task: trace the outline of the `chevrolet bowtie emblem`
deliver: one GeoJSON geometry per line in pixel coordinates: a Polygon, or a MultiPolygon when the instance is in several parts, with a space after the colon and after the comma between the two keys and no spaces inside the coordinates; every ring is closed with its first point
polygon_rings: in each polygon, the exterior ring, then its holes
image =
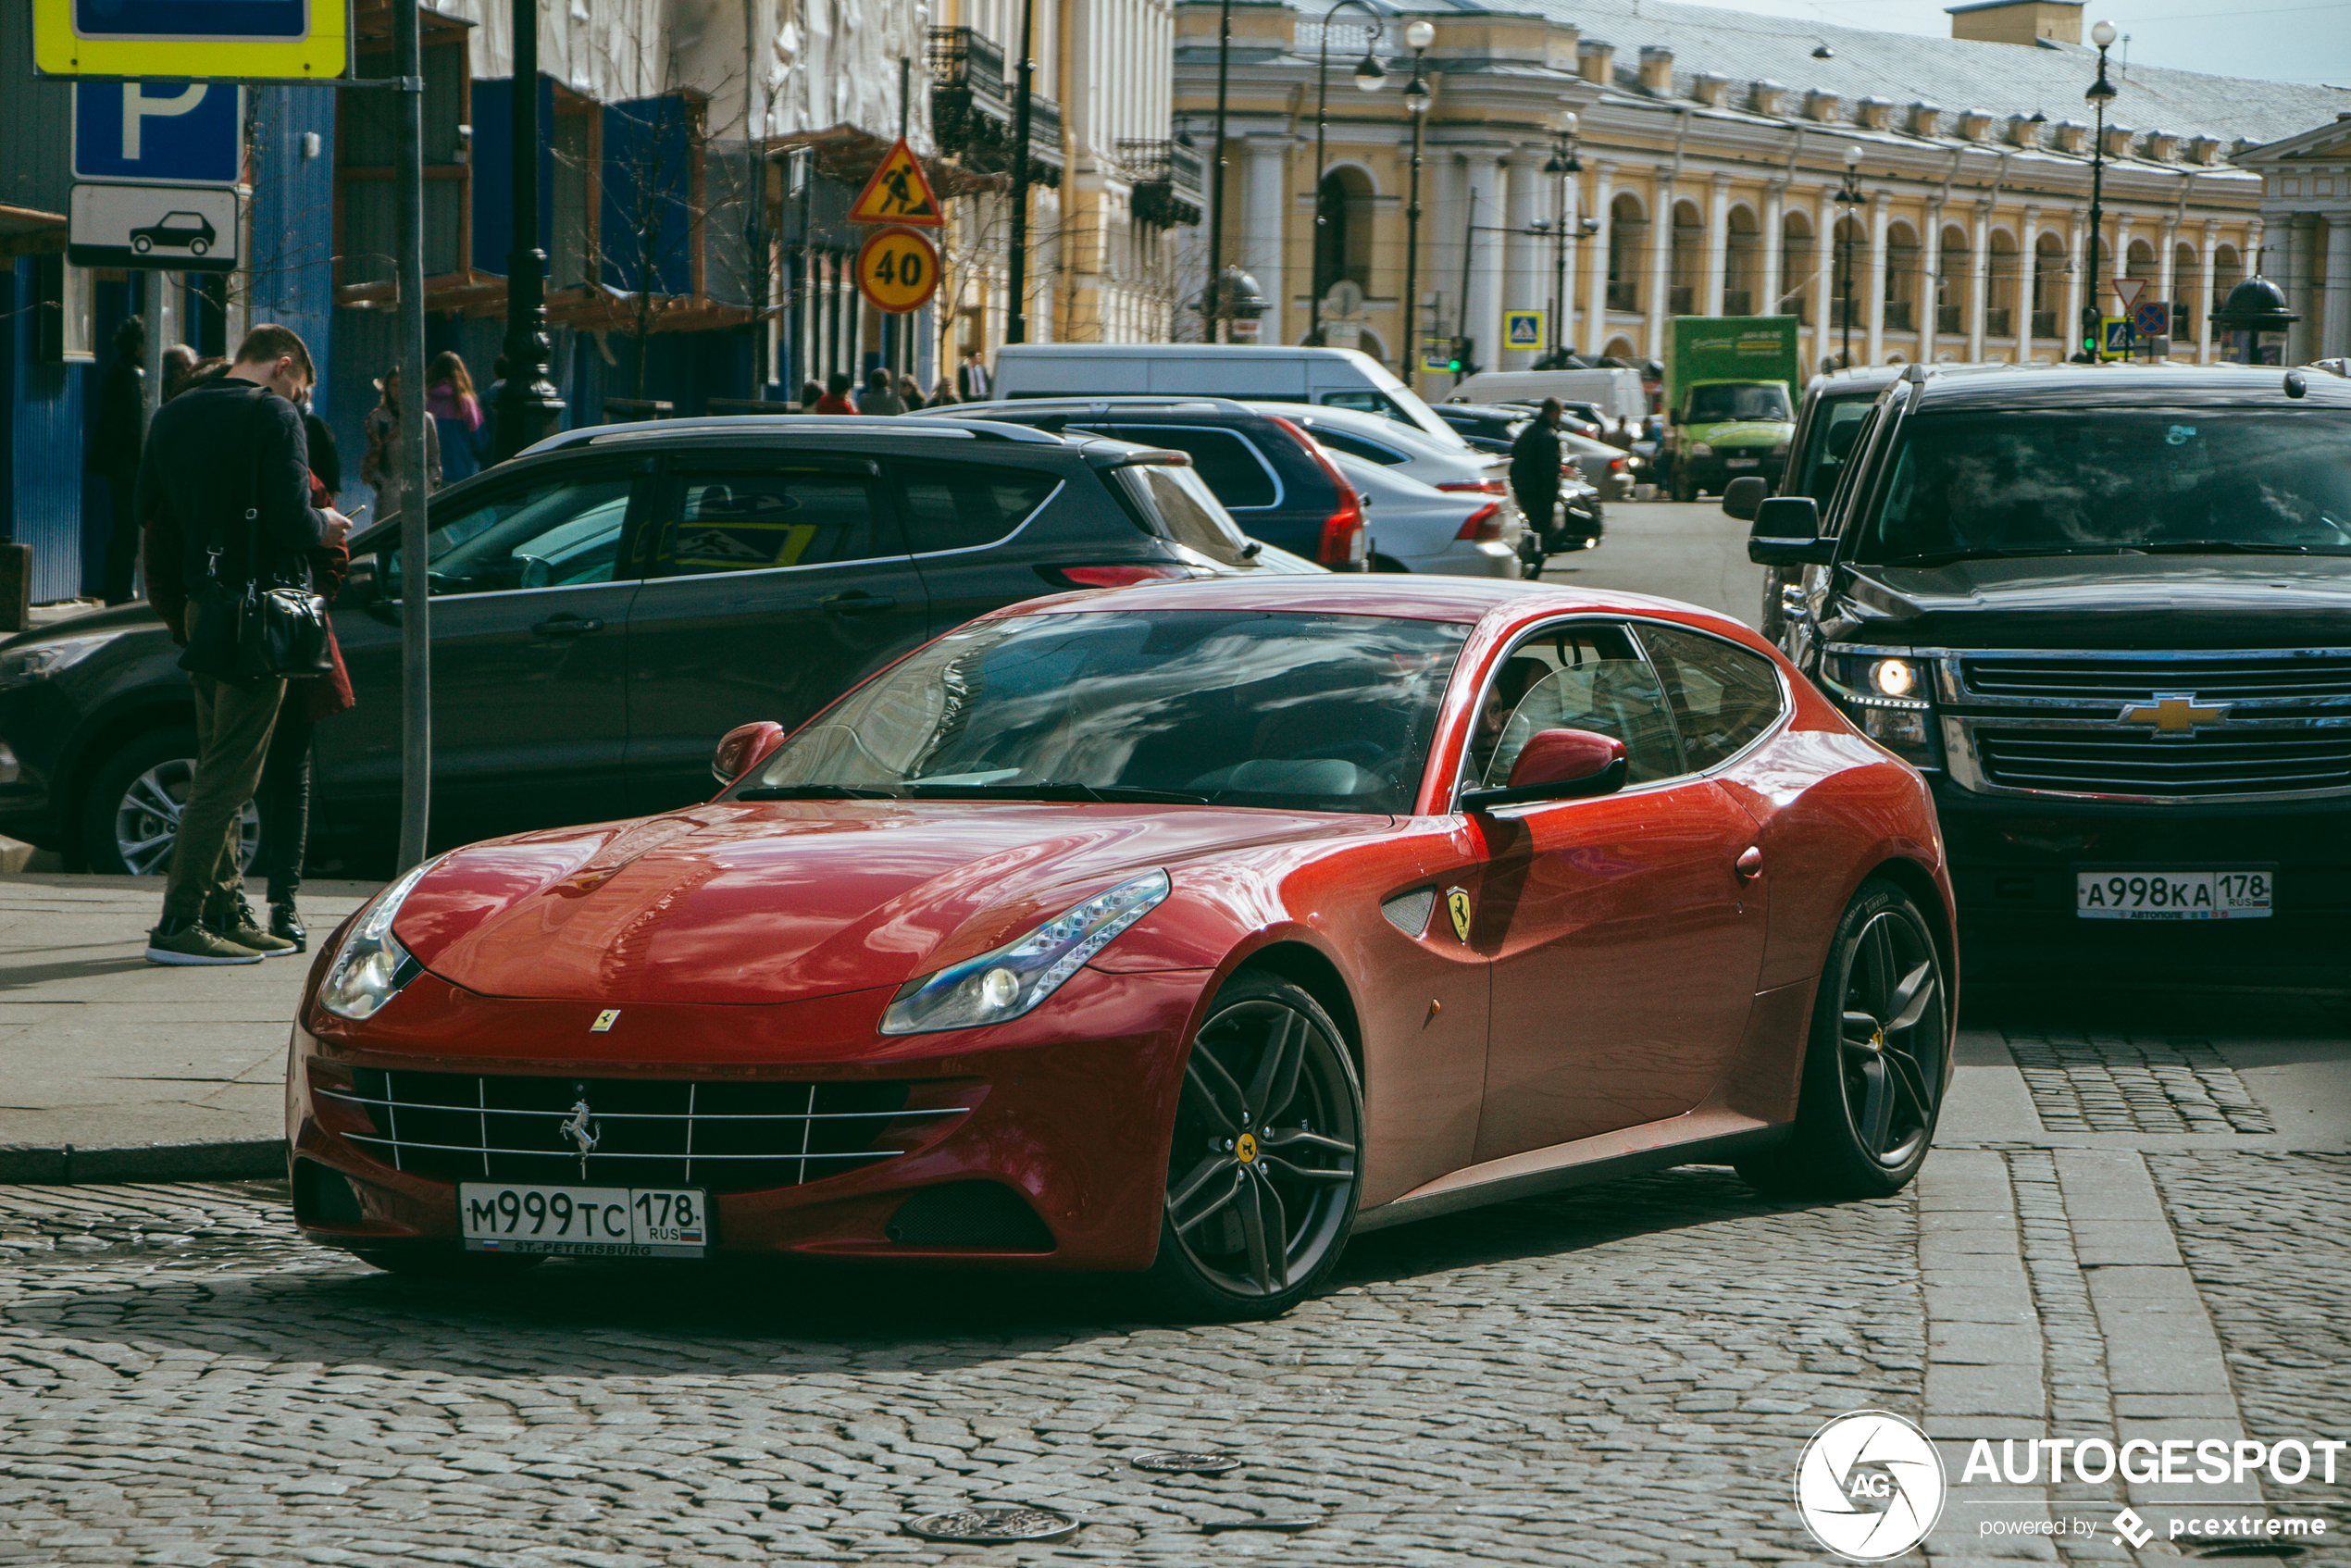
{"type": "Polygon", "coordinates": [[[2190,693],[2157,693],[2152,704],[2128,704],[2121,709],[2120,718],[2122,723],[2150,725],[2162,733],[2191,734],[2199,724],[2217,723],[2228,714],[2229,704],[2199,705],[2190,693]]]}

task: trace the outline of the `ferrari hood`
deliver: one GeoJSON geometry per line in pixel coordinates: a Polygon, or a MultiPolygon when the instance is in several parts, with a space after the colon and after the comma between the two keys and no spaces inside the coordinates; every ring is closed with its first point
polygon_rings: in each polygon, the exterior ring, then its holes
{"type": "MultiPolygon", "coordinates": [[[[714,804],[648,819],[535,833],[469,847],[446,856],[406,899],[394,923],[397,938],[432,972],[479,995],[630,1002],[764,1003],[889,986],[988,950],[1123,878],[1213,851],[1333,831],[1333,817],[1259,811],[1017,803],[816,802],[714,804]]],[[[1369,827],[1387,818],[1338,818],[1337,825],[1369,827]]]]}

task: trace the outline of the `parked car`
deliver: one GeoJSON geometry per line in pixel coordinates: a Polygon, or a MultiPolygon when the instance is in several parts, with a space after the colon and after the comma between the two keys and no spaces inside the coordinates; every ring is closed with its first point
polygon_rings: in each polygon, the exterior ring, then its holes
{"type": "MultiPolygon", "coordinates": [[[[663,809],[703,797],[711,738],[753,716],[794,723],[927,638],[990,608],[1057,591],[1251,568],[1249,543],[1180,454],[985,421],[754,417],[593,427],[566,432],[433,497],[431,554],[434,745],[433,826],[436,844],[663,809]]],[[[74,866],[111,872],[163,870],[194,755],[192,691],[169,638],[147,606],[135,604],[76,617],[0,643],[0,820],[11,833],[61,847],[74,866]]],[[[389,518],[355,540],[355,571],[333,614],[358,705],[317,729],[313,832],[321,858],[380,866],[395,837],[401,770],[399,531],[389,518]]]]}
{"type": "Polygon", "coordinates": [[[1364,569],[1365,553],[1362,511],[1345,480],[1289,417],[1304,411],[1293,404],[1254,408],[1225,398],[1136,395],[953,404],[936,411],[920,411],[914,417],[982,418],[1024,424],[1052,432],[1090,433],[1187,453],[1196,472],[1249,536],[1342,571],[1364,569]]]}
{"type": "Polygon", "coordinates": [[[998,351],[995,391],[1000,398],[1021,400],[1136,394],[1222,396],[1353,409],[1442,436],[1449,430],[1416,393],[1377,361],[1355,350],[1323,347],[1188,343],[1133,344],[1052,343],[1011,345],[998,351]]]}
{"type": "Polygon", "coordinates": [[[1589,409],[1597,423],[1640,421],[1649,410],[1640,370],[1626,367],[1598,367],[1552,370],[1483,371],[1463,379],[1448,395],[1466,403],[1524,403],[1537,404],[1550,396],[1589,409]]]}
{"type": "Polygon", "coordinates": [[[1499,499],[1478,492],[1443,492],[1395,467],[1387,467],[1341,453],[1332,453],[1331,458],[1360,496],[1370,542],[1372,570],[1513,579],[1522,577],[1523,525],[1516,511],[1506,511],[1499,499]]]}
{"type": "Polygon", "coordinates": [[[503,1274],[554,1253],[691,1260],[717,1254],[1133,1276],[1163,1317],[1267,1318],[1317,1290],[1355,1233],[1684,1162],[1729,1163],[1767,1192],[1877,1200],[1903,1188],[1927,1159],[1951,1070],[1955,996],[1948,892],[1928,791],[1743,626],[1693,607],[1511,581],[1231,578],[1060,598],[982,617],[926,647],[786,739],[779,724],[747,725],[719,747],[731,782],[704,805],[465,848],[402,877],[326,941],[297,1009],[286,1097],[292,1223],[306,1238],[399,1271],[503,1274]]]}
{"type": "Polygon", "coordinates": [[[2091,973],[2244,982],[2249,971],[2340,989],[2351,903],[2351,384],[2327,375],[2236,367],[2037,367],[1959,375],[1913,365],[1869,405],[1829,504],[1797,494],[1762,501],[1749,539],[1752,560],[1801,573],[1786,610],[1781,646],[1877,741],[1931,778],[1969,939],[2010,964],[2075,981],[2091,973]]]}
{"type": "MultiPolygon", "coordinates": [[[[1455,429],[1474,450],[1508,455],[1519,432],[1540,408],[1518,404],[1479,404],[1447,403],[1435,406],[1439,417],[1455,429]]],[[[1561,426],[1563,433],[1596,433],[1597,429],[1572,418],[1561,426]]]]}

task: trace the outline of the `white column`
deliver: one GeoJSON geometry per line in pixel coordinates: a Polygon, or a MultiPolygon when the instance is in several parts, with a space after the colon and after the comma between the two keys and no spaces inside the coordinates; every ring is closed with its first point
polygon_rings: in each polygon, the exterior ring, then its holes
{"type": "Polygon", "coordinates": [[[2036,245],[2041,225],[2041,209],[2036,204],[2025,206],[2021,233],[2021,276],[2023,280],[2020,307],[2025,310],[2028,318],[2022,323],[2026,340],[2020,344],[2019,363],[2029,362],[2033,356],[2031,350],[2031,330],[2032,287],[2039,275],[2036,245]]]}
{"type": "Polygon", "coordinates": [[[2066,311],[2060,322],[2061,362],[2071,359],[2078,350],[2076,340],[2081,331],[2085,301],[2096,296],[2085,292],[2085,280],[2096,268],[2096,256],[2088,255],[2085,219],[2078,214],[2073,218],[2070,232],[2069,254],[2071,259],[2066,311]]]}
{"type": "Polygon", "coordinates": [[[2320,340],[2322,358],[2351,355],[2351,213],[2331,213],[2326,216],[2325,281],[2320,340]]]}
{"type": "Polygon", "coordinates": [[[1930,201],[1924,210],[1919,275],[1914,291],[1914,328],[1917,332],[1918,359],[1931,364],[1935,358],[1939,317],[1940,246],[1943,224],[1944,204],[1938,199],[1930,201]]]}
{"type": "Polygon", "coordinates": [[[1612,162],[1599,162],[1596,170],[1593,214],[1600,226],[1592,235],[1579,243],[1588,253],[1585,320],[1584,353],[1596,357],[1602,354],[1608,341],[1607,302],[1608,263],[1611,243],[1612,183],[1615,166],[1612,162]]]}
{"type": "Polygon", "coordinates": [[[1835,226],[1838,211],[1834,200],[1835,187],[1824,185],[1817,194],[1816,203],[1812,317],[1813,320],[1814,367],[1817,371],[1835,350],[1837,336],[1832,330],[1833,284],[1836,255],[1835,226]]]}
{"type": "Polygon", "coordinates": [[[1283,279],[1283,257],[1288,213],[1287,166],[1288,138],[1277,136],[1250,136],[1245,139],[1244,196],[1238,266],[1257,280],[1269,307],[1260,322],[1258,342],[1268,344],[1286,344],[1295,341],[1287,330],[1288,303],[1283,279]]]}
{"type": "MultiPolygon", "coordinates": [[[[1506,186],[1499,222],[1510,230],[1501,248],[1506,265],[1500,309],[1543,309],[1548,322],[1551,280],[1549,241],[1532,232],[1532,223],[1549,202],[1542,190],[1555,183],[1556,177],[1540,174],[1540,156],[1522,147],[1514,151],[1502,179],[1506,186]]],[[[1492,333],[1496,352],[1486,356],[1485,362],[1499,369],[1530,369],[1548,345],[1532,350],[1505,350],[1498,314],[1494,323],[1484,330],[1492,333]]]]}
{"type": "Polygon", "coordinates": [[[1655,180],[1656,196],[1649,219],[1650,274],[1644,302],[1646,307],[1645,356],[1653,359],[1662,359],[1665,330],[1670,312],[1671,259],[1673,225],[1673,177],[1670,171],[1660,170],[1655,180]]]}
{"type": "Polygon", "coordinates": [[[1731,176],[1718,172],[1711,177],[1706,254],[1707,277],[1703,285],[1701,313],[1711,317],[1723,316],[1728,248],[1727,218],[1731,176]]]}
{"type": "Polygon", "coordinates": [[[1467,285],[1462,334],[1473,340],[1473,360],[1486,367],[1499,367],[1503,245],[1495,243],[1503,236],[1476,230],[1499,227],[1506,207],[1504,169],[1495,150],[1474,148],[1463,154],[1464,213],[1463,238],[1470,247],[1467,285]]]}
{"type": "Polygon", "coordinates": [[[1885,193],[1881,191],[1871,193],[1869,208],[1869,260],[1867,364],[1877,365],[1884,361],[1885,301],[1887,268],[1887,232],[1889,222],[1885,193]]]}
{"type": "Polygon", "coordinates": [[[2204,219],[2199,273],[2201,297],[2195,302],[2197,349],[2196,360],[2200,365],[2212,363],[2212,325],[2209,315],[2218,303],[2211,298],[2219,237],[2216,220],[2204,219]]]}
{"type": "Polygon", "coordinates": [[[1978,201],[1974,206],[1971,232],[1971,263],[1967,311],[1970,361],[1980,363],[1985,358],[1985,320],[1990,259],[1988,251],[1991,208],[1989,201],[1978,201]]]}
{"type": "MultiPolygon", "coordinates": [[[[2158,279],[2155,285],[2162,301],[2171,302],[2176,298],[2176,272],[2175,260],[2177,224],[2166,219],[2158,226],[2158,279]]],[[[2179,324],[2175,322],[2172,327],[2172,338],[2175,342],[2179,333],[2179,324]]]]}
{"type": "Polygon", "coordinates": [[[1783,232],[1785,181],[1773,181],[1766,189],[1761,224],[1762,253],[1759,271],[1759,295],[1756,305],[1759,314],[1778,315],[1782,291],[1782,271],[1785,240],[1783,232]]]}

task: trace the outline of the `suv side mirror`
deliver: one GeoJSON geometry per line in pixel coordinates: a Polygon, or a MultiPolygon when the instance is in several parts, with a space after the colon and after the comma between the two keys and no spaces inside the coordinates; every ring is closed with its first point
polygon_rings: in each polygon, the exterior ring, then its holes
{"type": "Polygon", "coordinates": [[[1463,811],[1477,812],[1523,802],[1576,799],[1612,793],[1624,787],[1629,764],[1623,741],[1586,730],[1556,728],[1538,731],[1528,739],[1514,764],[1507,787],[1465,791],[1461,802],[1463,811]]]}
{"type": "Polygon", "coordinates": [[[1748,538],[1749,561],[1773,567],[1825,563],[1833,554],[1835,541],[1819,537],[1819,502],[1806,495],[1765,498],[1758,507],[1748,538]]]}
{"type": "Polygon", "coordinates": [[[1732,479],[1723,492],[1722,510],[1731,518],[1752,521],[1757,516],[1759,508],[1767,496],[1768,485],[1766,480],[1757,476],[1747,476],[1732,479]]]}
{"type": "Polygon", "coordinates": [[[711,764],[712,771],[722,786],[729,785],[770,756],[787,737],[782,726],[771,721],[753,721],[730,729],[717,743],[711,764]]]}

